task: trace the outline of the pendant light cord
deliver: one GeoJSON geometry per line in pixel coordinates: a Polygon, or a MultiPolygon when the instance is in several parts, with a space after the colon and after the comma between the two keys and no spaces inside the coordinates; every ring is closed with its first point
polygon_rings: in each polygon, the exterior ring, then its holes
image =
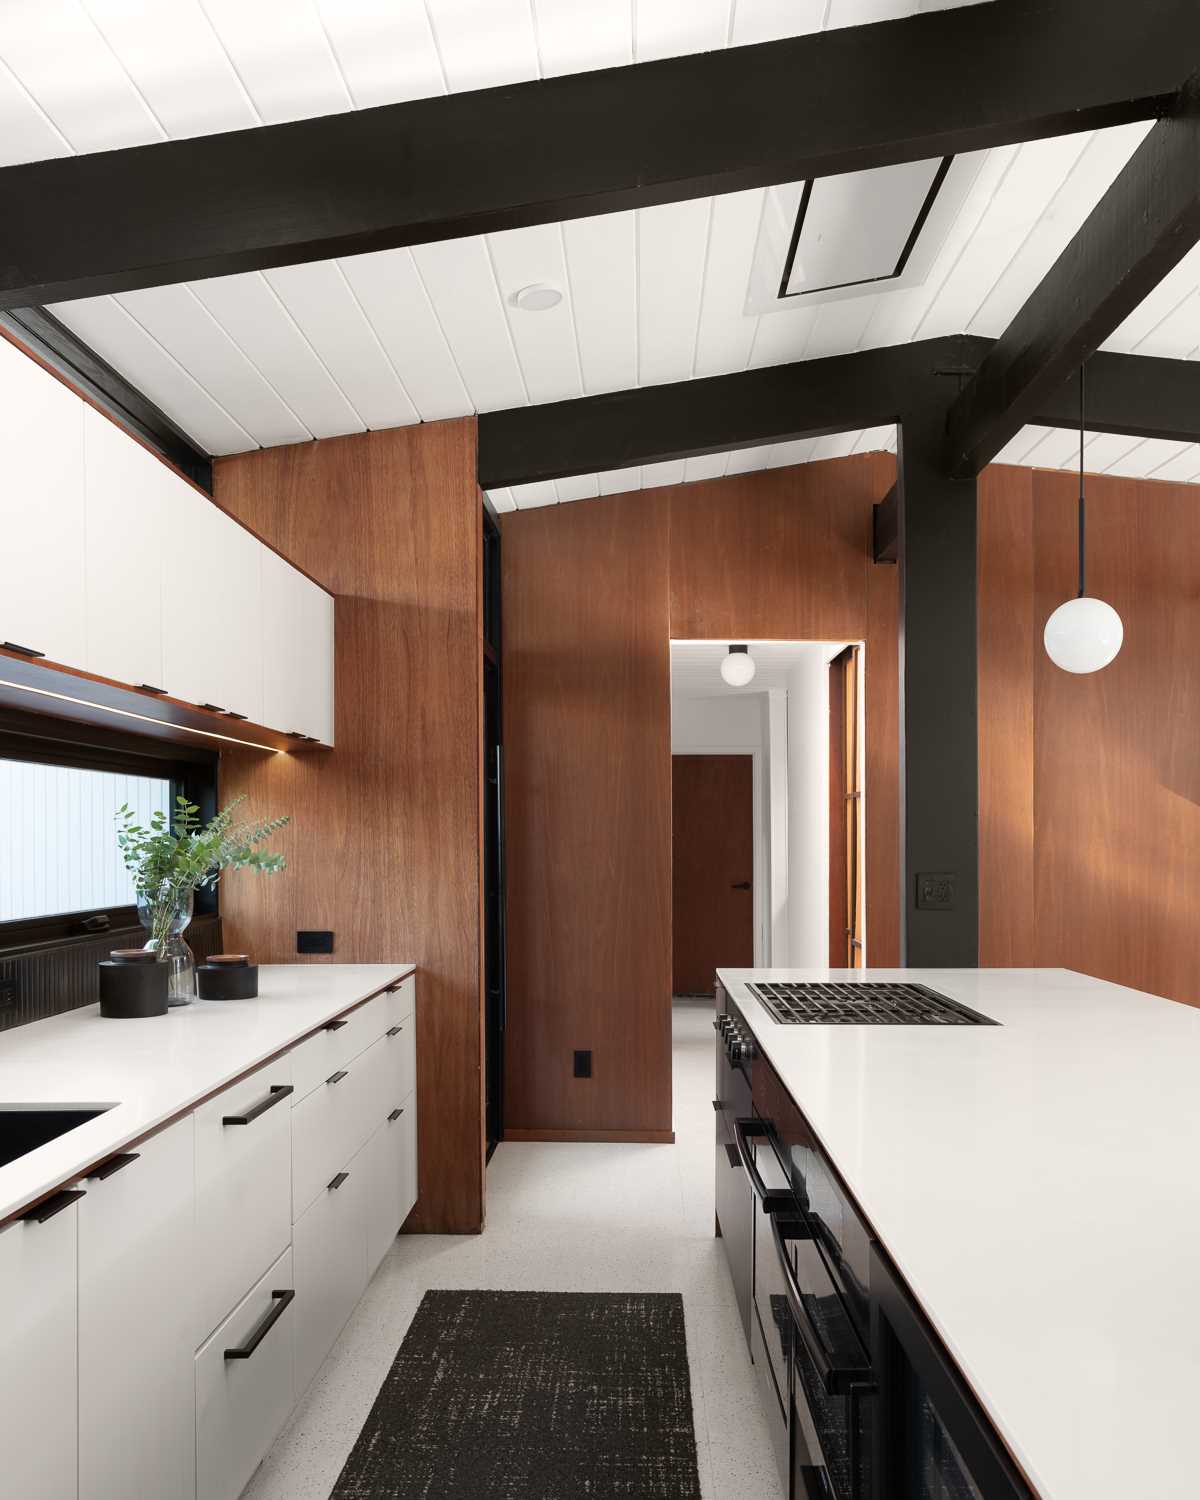
{"type": "Polygon", "coordinates": [[[1084,597],[1086,582],[1086,558],[1085,553],[1086,517],[1084,464],[1085,420],[1085,366],[1081,363],[1079,378],[1079,408],[1080,414],[1079,459],[1078,530],[1078,572],[1079,578],[1078,597],[1084,597]]]}

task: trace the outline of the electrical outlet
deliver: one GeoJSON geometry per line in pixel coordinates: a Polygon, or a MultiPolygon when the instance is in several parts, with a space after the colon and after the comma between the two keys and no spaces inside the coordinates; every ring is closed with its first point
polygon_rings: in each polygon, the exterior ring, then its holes
{"type": "Polygon", "coordinates": [[[917,874],[917,908],[922,910],[943,911],[953,910],[955,906],[955,881],[956,877],[954,872],[917,874]]]}
{"type": "Polygon", "coordinates": [[[574,1078],[592,1078],[592,1054],[590,1050],[574,1050],[574,1078]]]}
{"type": "Polygon", "coordinates": [[[302,930],[297,932],[297,954],[332,954],[334,950],[334,935],[333,931],[311,930],[302,930]]]}

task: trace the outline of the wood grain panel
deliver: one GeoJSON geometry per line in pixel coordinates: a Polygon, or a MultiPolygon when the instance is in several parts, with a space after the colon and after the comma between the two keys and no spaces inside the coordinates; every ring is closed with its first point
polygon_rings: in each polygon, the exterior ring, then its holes
{"type": "Polygon", "coordinates": [[[508,991],[505,1130],[575,1139],[617,1131],[629,1138],[662,1140],[671,1130],[671,850],[668,559],[669,500],[664,493],[636,493],[502,516],[505,756],[507,771],[508,991]],[[573,1078],[573,1050],[593,1051],[593,1077],[573,1078]]]}
{"type": "Polygon", "coordinates": [[[222,911],[227,943],[264,961],[295,961],[295,932],[302,927],[335,930],[334,962],[417,962],[421,1167],[419,1202],[408,1227],[449,1232],[478,1231],[483,1215],[481,855],[481,548],[473,421],[460,420],[351,436],[217,460],[214,483],[220,503],[336,595],[336,750],[309,756],[222,756],[222,796],[247,792],[262,815],[289,812],[294,820],[278,839],[290,869],[274,880],[234,875],[223,883],[222,911]]]}
{"type": "Polygon", "coordinates": [[[1040,622],[1035,623],[1033,506],[1034,472],[1026,468],[993,465],[980,476],[978,495],[977,593],[978,627],[980,965],[1001,967],[1033,964],[1036,945],[1034,854],[1034,697],[1035,657],[1041,652],[1040,622]]]}
{"type": "Polygon", "coordinates": [[[863,657],[864,723],[864,892],[867,966],[888,967],[900,964],[901,892],[899,779],[900,769],[899,615],[900,603],[899,569],[896,565],[872,564],[867,575],[867,608],[863,657]]]}
{"type": "Polygon", "coordinates": [[[753,763],[752,755],[675,754],[672,758],[672,902],[673,992],[679,995],[712,993],[717,967],[752,967],[754,962],[753,878],[754,870],[753,763]]]}
{"type": "MultiPolygon", "coordinates": [[[[1037,962],[1065,966],[1200,1005],[1200,934],[1195,915],[1200,905],[1200,807],[1196,782],[1200,708],[1192,667],[1200,626],[1195,560],[1200,548],[1200,514],[1194,486],[1098,477],[1088,481],[1088,592],[1111,602],[1124,620],[1124,649],[1106,670],[1082,677],[1060,671],[1040,648],[1035,652],[1034,812],[1036,874],[1037,962]]],[[[1070,475],[1038,471],[1033,477],[1036,629],[1075,588],[1075,482],[1070,475]]]]}

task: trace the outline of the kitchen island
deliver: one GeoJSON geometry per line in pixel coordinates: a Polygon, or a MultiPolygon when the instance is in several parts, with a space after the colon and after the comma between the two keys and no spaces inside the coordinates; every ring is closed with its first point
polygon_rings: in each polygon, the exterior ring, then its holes
{"type": "Polygon", "coordinates": [[[1200,1200],[1195,1164],[1200,1157],[1200,1011],[1063,970],[722,970],[719,982],[812,1132],[813,1137],[1031,1488],[1043,1500],[1181,1500],[1198,1492],[1192,1433],[1200,1390],[1200,1307],[1195,1296],[1200,1200]],[[755,981],[840,979],[919,982],[990,1019],[995,1025],[798,1025],[778,1023],[746,987],[755,981]]]}

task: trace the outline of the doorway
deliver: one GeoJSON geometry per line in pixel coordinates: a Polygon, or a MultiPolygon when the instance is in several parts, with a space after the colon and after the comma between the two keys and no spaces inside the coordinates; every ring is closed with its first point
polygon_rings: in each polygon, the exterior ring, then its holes
{"type": "Polygon", "coordinates": [[[716,967],[752,967],[754,962],[754,839],[753,756],[748,753],[732,754],[681,754],[672,756],[672,961],[673,995],[680,997],[711,994],[716,967]]]}

